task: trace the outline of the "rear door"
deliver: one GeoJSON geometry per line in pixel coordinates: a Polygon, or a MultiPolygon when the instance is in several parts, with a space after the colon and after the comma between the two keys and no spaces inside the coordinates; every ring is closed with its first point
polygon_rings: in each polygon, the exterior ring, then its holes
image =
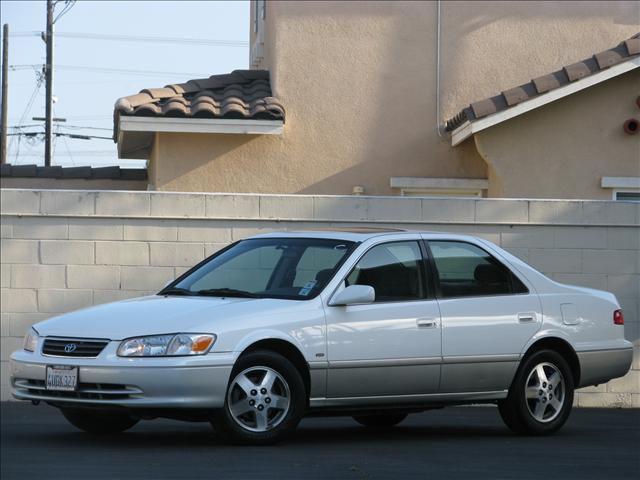
{"type": "Polygon", "coordinates": [[[385,396],[432,393],[438,390],[440,375],[440,358],[441,350],[440,315],[437,302],[428,286],[423,258],[424,251],[418,236],[414,234],[410,239],[384,242],[371,246],[359,259],[343,279],[339,289],[356,284],[372,286],[377,294],[374,304],[326,307],[329,370],[327,380],[327,398],[385,396]]]}
{"type": "Polygon", "coordinates": [[[437,284],[436,290],[442,319],[442,350],[443,362],[440,392],[472,392],[507,390],[518,364],[519,356],[525,345],[540,327],[542,318],[539,297],[525,284],[526,279],[519,277],[483,245],[467,241],[442,239],[428,241],[431,268],[437,284]]]}

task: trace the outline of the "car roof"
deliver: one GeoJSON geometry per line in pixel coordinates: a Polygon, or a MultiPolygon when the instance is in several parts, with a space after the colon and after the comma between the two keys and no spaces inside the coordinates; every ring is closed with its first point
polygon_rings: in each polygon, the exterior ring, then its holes
{"type": "Polygon", "coordinates": [[[361,242],[371,238],[389,235],[408,233],[419,235],[433,236],[439,238],[444,237],[454,239],[469,239],[474,237],[454,233],[411,230],[390,228],[350,227],[339,228],[319,229],[284,231],[279,231],[255,235],[249,238],[315,238],[340,240],[361,242]]]}

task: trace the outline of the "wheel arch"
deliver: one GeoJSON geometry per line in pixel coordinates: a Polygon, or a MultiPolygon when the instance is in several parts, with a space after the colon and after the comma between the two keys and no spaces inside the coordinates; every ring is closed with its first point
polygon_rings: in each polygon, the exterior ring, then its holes
{"type": "Polygon", "coordinates": [[[305,387],[307,401],[309,399],[311,387],[310,369],[308,363],[300,350],[292,343],[286,340],[279,338],[264,338],[256,341],[246,346],[238,358],[245,354],[261,350],[268,350],[280,354],[292,363],[299,372],[303,380],[305,387]]]}
{"type": "Polygon", "coordinates": [[[572,373],[575,387],[576,389],[580,383],[580,375],[581,377],[580,363],[577,354],[571,345],[564,339],[557,337],[544,337],[537,340],[528,347],[521,360],[520,365],[527,358],[537,351],[547,349],[555,351],[564,357],[569,365],[572,373]]]}

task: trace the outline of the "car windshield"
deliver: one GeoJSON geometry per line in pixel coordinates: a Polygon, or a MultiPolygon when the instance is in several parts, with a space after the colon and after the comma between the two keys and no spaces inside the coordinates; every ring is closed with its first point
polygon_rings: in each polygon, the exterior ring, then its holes
{"type": "Polygon", "coordinates": [[[330,280],[353,247],[353,242],[339,240],[304,238],[269,238],[244,240],[217,254],[182,278],[163,289],[159,294],[164,295],[189,295],[258,298],[280,298],[304,300],[317,296],[330,280]]]}

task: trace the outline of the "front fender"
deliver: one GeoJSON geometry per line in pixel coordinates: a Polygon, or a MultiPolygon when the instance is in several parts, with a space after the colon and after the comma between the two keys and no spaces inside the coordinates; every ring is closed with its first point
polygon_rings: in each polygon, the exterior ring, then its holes
{"type": "Polygon", "coordinates": [[[267,340],[280,340],[285,341],[293,345],[303,356],[308,361],[312,360],[305,355],[305,351],[299,341],[292,336],[282,331],[273,329],[262,329],[253,331],[241,338],[241,339],[236,345],[234,349],[234,354],[239,355],[252,345],[260,341],[267,340]]]}

